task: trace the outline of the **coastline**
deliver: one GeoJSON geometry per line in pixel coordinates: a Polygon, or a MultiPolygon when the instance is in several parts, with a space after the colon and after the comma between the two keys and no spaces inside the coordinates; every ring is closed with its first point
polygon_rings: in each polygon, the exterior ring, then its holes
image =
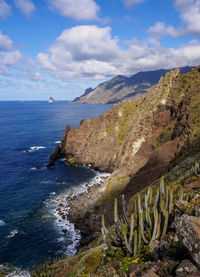
{"type": "Polygon", "coordinates": [[[92,169],[96,174],[96,176],[86,183],[81,184],[76,188],[71,188],[61,195],[56,196],[57,200],[54,201],[57,203],[52,212],[56,218],[57,224],[61,234],[66,236],[70,232],[72,238],[72,242],[67,248],[69,251],[66,256],[73,255],[77,252],[78,247],[86,244],[96,237],[99,233],[99,227],[96,223],[96,221],[100,222],[102,221],[97,220],[98,215],[97,211],[93,212],[97,202],[102,197],[104,192],[106,188],[105,182],[110,175],[109,173],[95,171],[92,169]],[[91,219],[91,214],[93,215],[91,219]]]}

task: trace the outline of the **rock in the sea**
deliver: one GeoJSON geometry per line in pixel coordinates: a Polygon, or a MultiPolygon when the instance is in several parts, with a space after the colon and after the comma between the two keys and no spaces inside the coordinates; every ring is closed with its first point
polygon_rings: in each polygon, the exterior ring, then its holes
{"type": "Polygon", "coordinates": [[[200,219],[199,217],[189,216],[185,214],[178,218],[176,219],[175,223],[176,233],[180,241],[188,250],[191,256],[198,266],[200,267],[200,219]]]}
{"type": "Polygon", "coordinates": [[[176,269],[176,277],[185,277],[189,275],[190,274],[196,274],[196,276],[200,276],[200,271],[196,268],[196,266],[188,260],[183,260],[180,264],[176,269]],[[197,275],[198,273],[199,275],[197,275]]]}
{"type": "Polygon", "coordinates": [[[55,166],[55,160],[51,159],[53,160],[49,160],[51,161],[46,165],[46,168],[51,168],[55,166]]]}

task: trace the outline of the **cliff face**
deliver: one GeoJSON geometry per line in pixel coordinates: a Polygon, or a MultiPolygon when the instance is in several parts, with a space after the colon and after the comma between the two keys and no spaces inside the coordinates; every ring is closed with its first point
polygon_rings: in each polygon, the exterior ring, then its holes
{"type": "Polygon", "coordinates": [[[110,203],[115,196],[123,192],[128,199],[135,193],[151,183],[169,170],[175,164],[190,153],[199,149],[200,141],[200,66],[185,74],[180,74],[178,69],[167,73],[164,78],[161,78],[157,86],[143,97],[135,101],[128,101],[120,104],[99,117],[88,120],[82,120],[79,127],[73,130],[67,126],[63,140],[51,157],[53,161],[60,157],[64,157],[70,164],[86,164],[98,170],[112,173],[101,188],[96,188],[95,197],[87,200],[86,211],[81,207],[72,209],[71,217],[73,221],[78,221],[80,225],[82,219],[87,230],[93,230],[99,228],[101,210],[105,210],[108,218],[109,218],[110,203]]]}
{"type": "MultiPolygon", "coordinates": [[[[135,100],[142,96],[150,88],[156,85],[161,77],[165,75],[169,70],[161,69],[159,70],[153,71],[139,72],[130,77],[126,77],[121,75],[115,77],[110,80],[100,84],[94,89],[86,89],[85,93],[81,96],[73,100],[73,102],[80,103],[102,104],[113,103],[117,103],[128,100],[135,100]]],[[[184,67],[180,69],[182,73],[190,72],[191,67],[184,67]]]]}

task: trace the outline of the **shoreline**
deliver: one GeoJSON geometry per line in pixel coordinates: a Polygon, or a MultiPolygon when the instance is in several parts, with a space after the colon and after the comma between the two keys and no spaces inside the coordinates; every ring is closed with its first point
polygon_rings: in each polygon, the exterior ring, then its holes
{"type": "Polygon", "coordinates": [[[91,223],[87,221],[87,215],[94,207],[94,205],[99,199],[103,193],[105,185],[105,180],[111,175],[108,173],[95,171],[92,169],[96,174],[93,178],[86,183],[80,184],[79,187],[73,189],[73,188],[68,189],[65,193],[60,194],[53,198],[54,200],[54,206],[50,213],[56,218],[55,223],[63,240],[65,240],[66,236],[70,236],[71,243],[66,247],[65,255],[69,256],[75,254],[82,245],[84,245],[93,238],[96,234],[90,234],[90,231],[86,225],[90,225],[91,223]],[[89,236],[90,235],[86,240],[85,236],[89,236]]]}

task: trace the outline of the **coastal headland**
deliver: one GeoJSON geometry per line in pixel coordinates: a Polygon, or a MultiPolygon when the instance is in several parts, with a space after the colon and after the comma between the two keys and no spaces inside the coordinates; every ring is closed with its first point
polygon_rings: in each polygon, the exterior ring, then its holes
{"type": "Polygon", "coordinates": [[[81,120],[80,124],[76,129],[72,129],[67,125],[63,139],[52,155],[49,167],[54,166],[56,160],[62,158],[72,166],[83,165],[96,170],[111,173],[104,181],[88,188],[86,192],[75,197],[72,192],[67,207],[67,211],[60,206],[60,212],[70,220],[81,233],[81,247],[76,255],[38,267],[31,276],[49,276],[87,277],[107,276],[120,277],[148,276],[159,277],[169,276],[179,277],[200,276],[200,256],[199,252],[200,232],[200,224],[199,220],[200,210],[200,104],[199,96],[200,89],[200,67],[196,67],[186,74],[180,74],[179,69],[168,72],[159,82],[155,88],[136,101],[129,101],[121,103],[99,117],[88,120],[81,120]]]}
{"type": "Polygon", "coordinates": [[[72,129],[67,124],[64,136],[60,144],[51,156],[50,166],[53,165],[56,159],[63,158],[72,166],[79,165],[86,165],[98,171],[107,172],[111,174],[101,186],[95,186],[91,188],[88,193],[74,198],[70,205],[69,218],[81,232],[83,237],[82,244],[87,243],[100,234],[101,224],[101,215],[105,213],[106,221],[111,224],[113,211],[113,199],[123,193],[128,200],[135,194],[143,189],[165,174],[179,162],[192,153],[196,153],[199,148],[200,143],[199,139],[200,109],[199,105],[200,67],[196,67],[186,74],[181,74],[179,69],[173,70],[167,73],[160,80],[156,87],[137,100],[124,102],[112,108],[107,112],[99,117],[88,120],[82,120],[77,129],[72,129]]]}

